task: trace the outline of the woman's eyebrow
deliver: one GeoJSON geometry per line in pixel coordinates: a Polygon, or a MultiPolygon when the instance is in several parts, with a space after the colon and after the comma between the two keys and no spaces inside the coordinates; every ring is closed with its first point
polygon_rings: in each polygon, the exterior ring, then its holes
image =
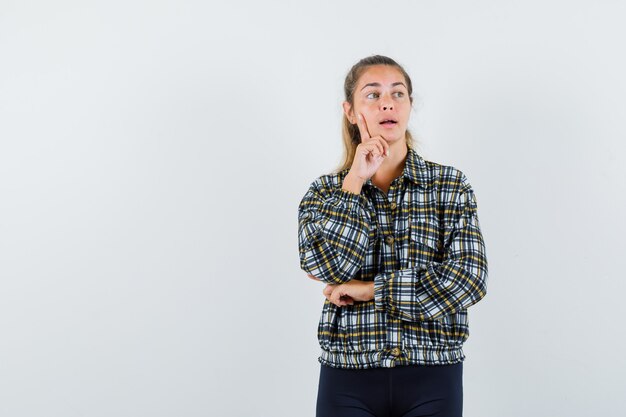
{"type": "MultiPolygon", "coordinates": [[[[365,89],[367,87],[371,86],[376,87],[380,87],[381,85],[380,83],[376,82],[372,83],[369,83],[364,86],[361,90],[365,89]]],[[[392,87],[399,85],[403,85],[406,89],[406,85],[404,83],[400,82],[396,82],[391,84],[391,88],[392,87]]]]}

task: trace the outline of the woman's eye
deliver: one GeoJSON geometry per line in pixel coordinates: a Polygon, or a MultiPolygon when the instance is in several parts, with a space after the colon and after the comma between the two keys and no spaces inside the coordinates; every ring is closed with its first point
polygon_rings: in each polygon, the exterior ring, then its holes
{"type": "MultiPolygon", "coordinates": [[[[377,98],[379,97],[379,93],[373,92],[366,94],[366,98],[371,99],[377,98]]],[[[401,98],[399,97],[404,97],[404,93],[399,91],[393,93],[396,97],[401,98]]]]}

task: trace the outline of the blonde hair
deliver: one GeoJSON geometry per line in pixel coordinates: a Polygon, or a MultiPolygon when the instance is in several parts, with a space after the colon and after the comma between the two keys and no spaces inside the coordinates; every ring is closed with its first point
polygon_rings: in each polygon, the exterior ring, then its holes
{"type": "MultiPolygon", "coordinates": [[[[392,59],[388,57],[380,55],[373,55],[362,59],[352,66],[345,79],[344,86],[344,91],[345,99],[354,108],[354,93],[360,76],[366,71],[368,67],[376,65],[388,65],[398,69],[405,79],[408,92],[411,103],[413,105],[412,88],[412,83],[409,76],[402,66],[392,59]]],[[[350,123],[344,112],[342,119],[342,136],[344,148],[343,161],[335,171],[338,172],[351,167],[356,152],[356,148],[361,142],[360,132],[357,125],[350,123]]],[[[406,137],[407,146],[412,148],[415,144],[415,140],[407,127],[405,138],[406,137]]]]}

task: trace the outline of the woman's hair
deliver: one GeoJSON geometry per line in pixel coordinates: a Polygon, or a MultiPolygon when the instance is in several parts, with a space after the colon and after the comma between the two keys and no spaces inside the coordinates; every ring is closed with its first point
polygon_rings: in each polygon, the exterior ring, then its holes
{"type": "MultiPolygon", "coordinates": [[[[345,79],[344,88],[345,99],[354,109],[354,94],[359,78],[370,66],[379,65],[388,65],[397,68],[405,78],[407,88],[411,104],[413,103],[412,90],[412,83],[409,76],[402,66],[392,59],[388,57],[380,55],[374,55],[362,59],[352,66],[345,79]]],[[[360,132],[356,124],[352,125],[344,113],[342,119],[342,136],[344,147],[343,163],[334,171],[337,172],[351,167],[356,151],[356,147],[360,144],[361,140],[360,132]]],[[[406,134],[406,142],[409,147],[414,146],[414,140],[407,127],[406,134]]]]}

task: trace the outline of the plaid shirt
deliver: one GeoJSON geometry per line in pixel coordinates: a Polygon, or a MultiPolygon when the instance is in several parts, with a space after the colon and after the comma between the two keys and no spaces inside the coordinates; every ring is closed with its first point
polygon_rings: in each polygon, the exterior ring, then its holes
{"type": "Polygon", "coordinates": [[[326,283],[339,284],[352,280],[374,281],[374,300],[338,307],[325,299],[317,333],[321,349],[320,362],[329,366],[352,369],[415,364],[452,364],[466,359],[461,346],[469,336],[467,308],[476,303],[486,295],[487,277],[487,258],[478,219],[476,197],[465,175],[459,169],[425,160],[409,146],[403,174],[392,181],[387,195],[367,179],[359,195],[342,189],[342,183],[349,169],[321,176],[314,180],[300,202],[298,210],[298,232],[300,267],[326,283]]]}

